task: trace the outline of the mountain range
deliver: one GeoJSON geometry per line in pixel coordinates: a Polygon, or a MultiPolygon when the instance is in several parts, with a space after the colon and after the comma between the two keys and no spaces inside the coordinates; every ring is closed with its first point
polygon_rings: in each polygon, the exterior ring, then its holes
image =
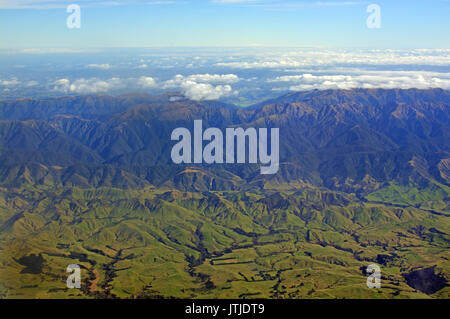
{"type": "Polygon", "coordinates": [[[113,97],[105,95],[0,101],[0,279],[0,297],[96,297],[145,298],[149,297],[204,298],[215,297],[312,298],[443,297],[449,291],[450,197],[450,92],[442,89],[354,89],[350,90],[319,90],[292,93],[245,108],[214,101],[193,101],[176,92],[153,96],[139,93],[113,97]],[[176,165],[171,161],[171,132],[178,127],[192,128],[198,118],[205,127],[280,128],[280,171],[273,175],[261,175],[256,164],[176,165]],[[64,287],[64,264],[72,258],[81,264],[88,275],[78,296],[64,287]],[[382,275],[388,289],[371,290],[365,287],[365,267],[371,263],[381,264],[387,273],[382,275]]]}
{"type": "Polygon", "coordinates": [[[171,185],[183,190],[213,190],[261,188],[274,184],[306,183],[331,189],[364,194],[380,188],[391,182],[425,184],[429,178],[446,185],[450,180],[450,118],[449,114],[450,94],[443,90],[360,90],[345,91],[318,91],[294,93],[245,109],[208,102],[196,102],[185,99],[175,93],[153,97],[142,94],[135,94],[117,97],[91,96],[37,100],[26,99],[0,103],[1,120],[0,125],[0,183],[6,186],[19,185],[24,182],[41,183],[48,181],[77,186],[111,186],[131,188],[147,185],[171,185]],[[264,179],[256,173],[257,167],[232,165],[212,166],[197,166],[192,170],[172,164],[170,154],[173,144],[169,135],[175,127],[192,127],[194,119],[202,119],[206,127],[279,127],[281,139],[280,152],[280,173],[264,179]]]}

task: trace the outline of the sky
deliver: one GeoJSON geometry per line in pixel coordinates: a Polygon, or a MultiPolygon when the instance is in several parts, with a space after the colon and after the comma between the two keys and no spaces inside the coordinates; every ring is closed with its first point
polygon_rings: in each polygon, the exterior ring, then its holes
{"type": "Polygon", "coordinates": [[[450,48],[450,0],[389,0],[353,1],[324,0],[320,1],[298,0],[164,0],[157,1],[145,0],[102,0],[98,1],[78,0],[0,0],[0,49],[89,49],[103,47],[256,47],[260,46],[279,47],[292,47],[389,48],[409,49],[416,48],[450,48]],[[81,28],[70,30],[65,22],[70,14],[66,12],[67,6],[72,3],[81,5],[81,28]],[[380,7],[381,28],[368,28],[366,21],[370,14],[366,8],[373,3],[380,7]]]}
{"type": "Polygon", "coordinates": [[[368,1],[348,0],[132,0],[96,0],[0,0],[0,99],[35,98],[71,95],[98,94],[118,95],[133,92],[157,94],[169,91],[179,93],[192,100],[219,100],[237,105],[246,106],[291,92],[319,89],[386,88],[450,89],[450,0],[372,0],[368,1]],[[80,28],[68,28],[67,19],[73,13],[67,12],[67,6],[74,3],[80,5],[80,28]],[[369,10],[375,4],[380,11],[379,19],[372,19],[374,12],[369,10]]]}

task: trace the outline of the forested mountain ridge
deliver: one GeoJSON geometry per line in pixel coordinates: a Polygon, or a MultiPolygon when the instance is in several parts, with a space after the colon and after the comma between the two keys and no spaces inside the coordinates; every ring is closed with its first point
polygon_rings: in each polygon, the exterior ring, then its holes
{"type": "Polygon", "coordinates": [[[186,99],[176,92],[155,96],[136,94],[116,97],[88,96],[34,100],[0,101],[0,297],[13,298],[448,298],[450,273],[450,92],[442,90],[360,90],[300,91],[247,108],[240,108],[217,102],[199,102],[186,99]],[[178,127],[192,128],[196,119],[202,119],[204,127],[278,127],[280,131],[280,170],[274,175],[260,175],[258,165],[208,165],[202,164],[176,165],[171,162],[171,131],[178,127]],[[66,266],[76,263],[82,267],[82,289],[66,288],[66,266]],[[382,268],[382,286],[378,289],[368,289],[366,267],[374,262],[382,268]]]}

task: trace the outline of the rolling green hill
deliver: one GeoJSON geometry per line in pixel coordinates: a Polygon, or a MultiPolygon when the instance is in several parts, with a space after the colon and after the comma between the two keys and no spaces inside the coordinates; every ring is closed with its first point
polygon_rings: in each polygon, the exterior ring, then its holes
{"type": "Polygon", "coordinates": [[[4,298],[50,298],[72,297],[133,298],[141,297],[210,298],[430,298],[446,298],[449,288],[444,286],[450,275],[449,228],[448,217],[412,207],[403,208],[360,202],[348,195],[306,187],[294,192],[186,192],[148,187],[140,190],[124,190],[112,188],[87,189],[55,187],[15,189],[11,192],[1,191],[1,209],[0,292],[4,298]],[[416,269],[435,267],[433,274],[426,280],[436,280],[439,290],[423,292],[407,283],[405,276],[416,269]],[[83,286],[80,291],[67,289],[65,285],[65,268],[70,262],[82,265],[83,286]],[[373,262],[382,266],[383,281],[381,289],[369,289],[365,286],[366,276],[363,269],[373,262]]]}

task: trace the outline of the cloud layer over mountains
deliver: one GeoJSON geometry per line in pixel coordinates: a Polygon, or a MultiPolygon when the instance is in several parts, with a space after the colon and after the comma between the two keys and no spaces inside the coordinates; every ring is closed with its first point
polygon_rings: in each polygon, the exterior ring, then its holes
{"type": "Polygon", "coordinates": [[[281,92],[322,89],[381,88],[437,88],[450,89],[450,49],[388,50],[348,50],[308,48],[269,49],[265,48],[245,49],[211,49],[193,50],[189,53],[173,51],[167,52],[149,49],[137,49],[118,56],[113,53],[93,52],[53,51],[43,52],[30,49],[18,52],[15,58],[16,63],[7,66],[0,80],[0,98],[5,99],[27,96],[32,97],[71,94],[93,94],[97,93],[118,94],[134,91],[142,91],[150,93],[159,93],[165,91],[179,91],[192,100],[205,100],[228,99],[234,102],[264,99],[281,92]],[[62,69],[52,57],[70,58],[82,56],[79,63],[62,69]],[[24,70],[36,69],[36,76],[24,70]]]}

